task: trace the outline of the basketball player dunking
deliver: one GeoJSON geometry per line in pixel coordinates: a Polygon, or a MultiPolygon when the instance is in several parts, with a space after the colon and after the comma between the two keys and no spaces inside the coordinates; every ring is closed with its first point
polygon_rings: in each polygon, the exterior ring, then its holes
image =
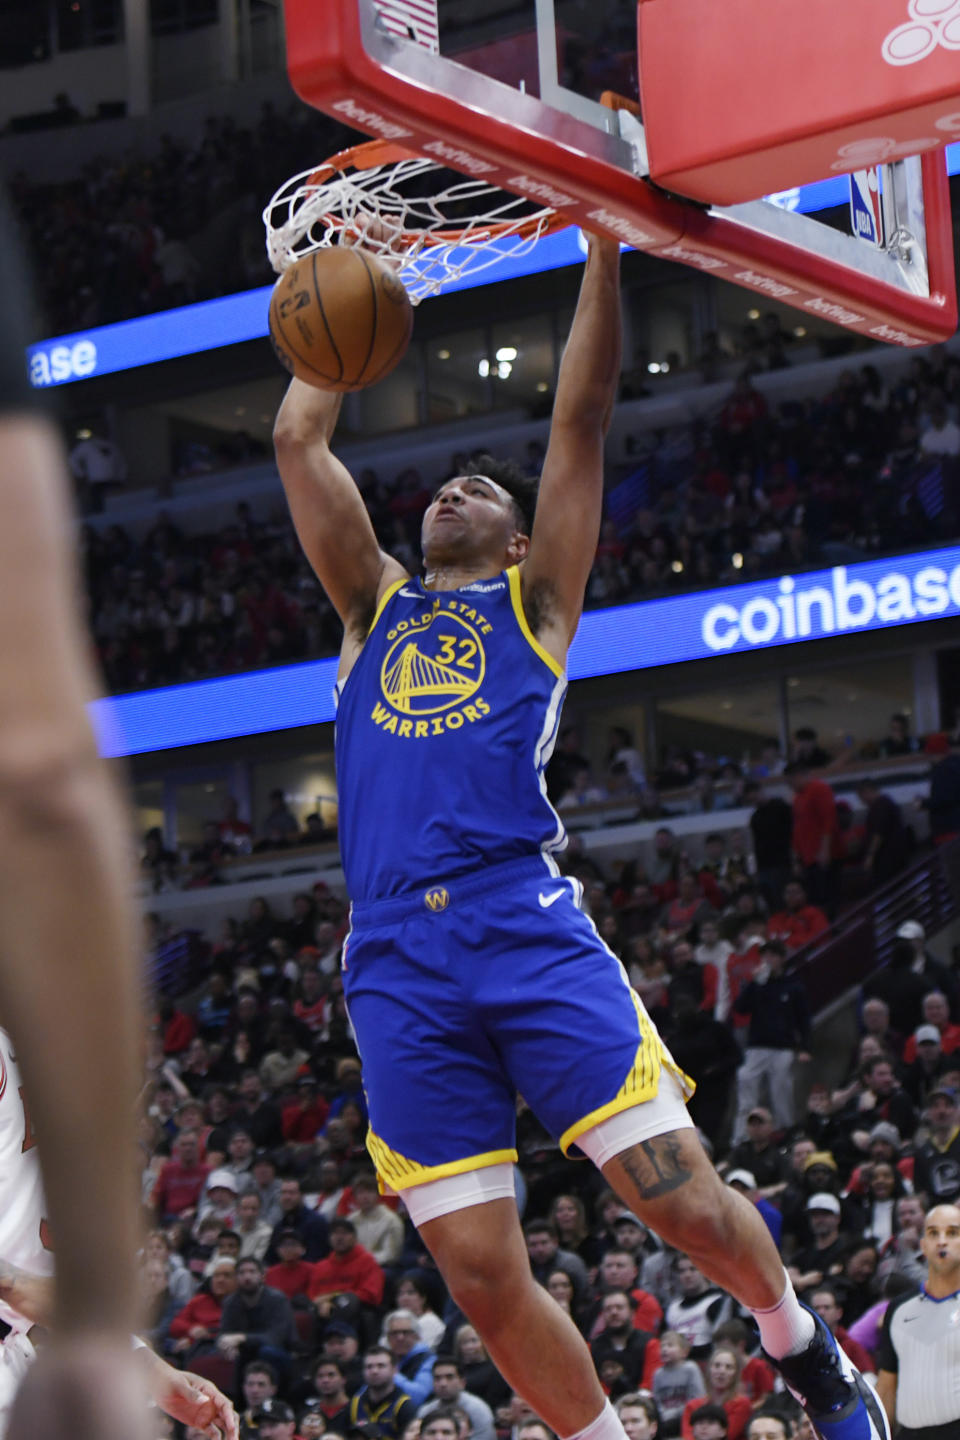
{"type": "Polygon", "coordinates": [[[362,1057],[371,1113],[369,1147],[383,1184],[399,1193],[451,1289],[506,1379],[560,1436],[579,1440],[623,1440],[624,1431],[600,1388],[586,1345],[568,1317],[531,1277],[513,1192],[515,1096],[519,1091],[566,1151],[574,1143],[594,1162],[628,1206],[755,1314],[763,1342],[826,1440],[876,1440],[889,1434],[879,1405],[822,1324],[798,1302],[760,1214],[718,1178],[698,1141],[684,1102],[692,1087],[669,1056],[618,962],[578,906],[579,886],[561,877],[553,856],[565,843],[562,824],[546,799],[543,772],[555,739],[565,687],[564,662],[578,623],[601,522],[604,441],[620,372],[618,246],[592,237],[575,318],[562,363],[539,495],[516,467],[483,458],[440,488],[422,521],[423,578],[412,576],[380,549],[356,485],[330,449],[339,397],[292,381],[274,429],[278,463],[301,544],[343,621],[336,742],[342,859],[354,908],[343,964],[345,990],[362,1057]]]}

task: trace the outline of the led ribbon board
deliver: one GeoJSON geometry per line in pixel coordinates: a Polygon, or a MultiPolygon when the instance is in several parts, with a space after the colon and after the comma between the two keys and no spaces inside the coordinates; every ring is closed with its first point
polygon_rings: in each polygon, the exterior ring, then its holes
{"type": "MultiPolygon", "coordinates": [[[[803,573],[585,613],[570,653],[568,670],[571,681],[657,667],[960,615],[960,545],[931,551],[803,573]]],[[[109,756],[132,755],[329,722],[334,719],[333,690],[338,662],[333,658],[99,700],[90,709],[102,754],[109,756]]]]}

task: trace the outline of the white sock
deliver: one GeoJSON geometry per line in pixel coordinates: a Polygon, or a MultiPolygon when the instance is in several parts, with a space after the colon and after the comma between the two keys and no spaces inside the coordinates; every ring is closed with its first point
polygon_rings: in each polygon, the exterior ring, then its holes
{"type": "Polygon", "coordinates": [[[807,1348],[815,1333],[815,1322],[811,1314],[801,1307],[789,1278],[785,1273],[786,1284],[784,1294],[775,1306],[765,1309],[750,1309],[757,1322],[763,1348],[775,1360],[800,1353],[807,1348]]]}
{"type": "Polygon", "coordinates": [[[625,1440],[625,1431],[620,1420],[608,1399],[600,1413],[588,1426],[572,1435],[563,1438],[565,1440],[625,1440]]]}

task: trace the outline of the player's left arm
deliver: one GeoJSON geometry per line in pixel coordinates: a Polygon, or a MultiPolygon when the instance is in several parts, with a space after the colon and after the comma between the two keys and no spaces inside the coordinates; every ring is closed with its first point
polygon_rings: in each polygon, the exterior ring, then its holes
{"type": "Polygon", "coordinates": [[[522,568],[523,599],[532,628],[546,649],[563,664],[582,611],[585,588],[596,553],[602,511],[604,442],[614,406],[621,367],[621,322],[618,242],[591,235],[576,313],[562,360],[530,548],[522,568]]]}

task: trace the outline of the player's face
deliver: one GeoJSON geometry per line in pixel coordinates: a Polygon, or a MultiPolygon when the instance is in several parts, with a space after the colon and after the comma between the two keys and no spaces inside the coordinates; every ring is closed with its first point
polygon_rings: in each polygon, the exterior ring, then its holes
{"type": "MultiPolygon", "coordinates": [[[[492,482],[481,476],[460,476],[447,482],[440,488],[424,515],[421,536],[422,551],[427,564],[447,563],[488,557],[497,564],[507,557],[508,549],[517,534],[516,515],[512,504],[492,482]]],[[[520,559],[525,551],[525,543],[522,552],[511,559],[520,559]]]]}

